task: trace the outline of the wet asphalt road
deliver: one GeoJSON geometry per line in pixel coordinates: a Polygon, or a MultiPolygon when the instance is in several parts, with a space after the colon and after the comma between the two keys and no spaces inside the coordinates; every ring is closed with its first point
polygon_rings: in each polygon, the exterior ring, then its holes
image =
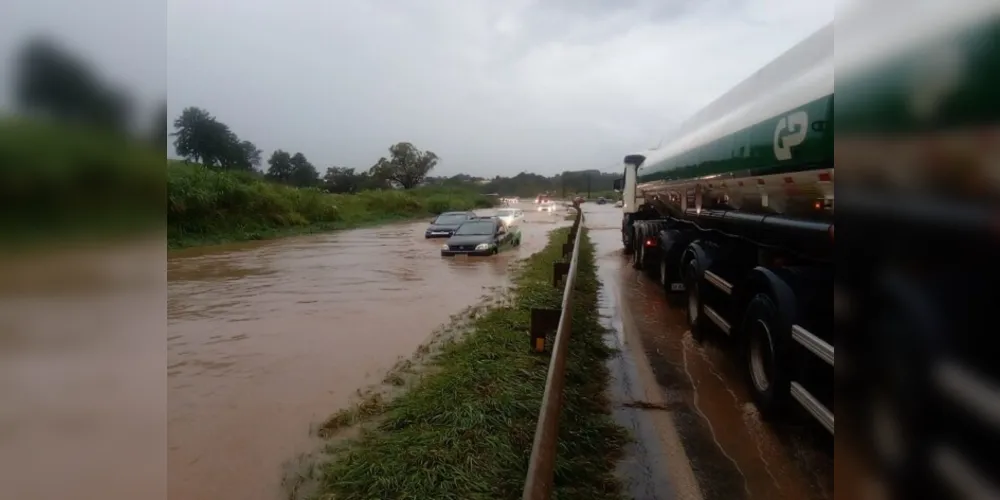
{"type": "Polygon", "coordinates": [[[378,382],[400,357],[409,357],[430,334],[452,316],[490,294],[493,287],[507,283],[509,265],[545,247],[549,230],[567,224],[564,212],[552,215],[535,212],[527,205],[521,247],[490,257],[441,258],[439,251],[442,239],[424,240],[427,221],[177,252],[168,258],[168,470],[169,498],[180,500],[271,500],[283,497],[280,484],[282,464],[318,445],[308,429],[349,403],[356,390],[378,382]]]}
{"type": "Polygon", "coordinates": [[[647,276],[632,268],[621,250],[621,211],[609,205],[585,205],[585,209],[586,219],[598,256],[599,273],[602,281],[602,314],[611,330],[606,340],[623,351],[610,364],[614,381],[611,388],[616,418],[638,438],[619,469],[632,497],[645,499],[768,500],[830,499],[833,495],[833,440],[817,425],[809,421],[774,426],[760,421],[732,356],[710,339],[700,346],[691,337],[682,308],[669,305],[660,286],[647,276]]]}

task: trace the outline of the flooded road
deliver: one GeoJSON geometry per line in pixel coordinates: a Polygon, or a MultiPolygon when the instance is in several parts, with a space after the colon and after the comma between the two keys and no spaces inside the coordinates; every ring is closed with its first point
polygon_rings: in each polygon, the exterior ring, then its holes
{"type": "Polygon", "coordinates": [[[630,451],[634,462],[624,470],[631,495],[642,498],[676,498],[790,500],[833,498],[833,442],[823,429],[811,422],[777,427],[761,422],[732,357],[709,340],[699,346],[689,334],[683,309],[668,305],[662,289],[647,276],[631,268],[621,250],[621,209],[587,204],[585,209],[587,224],[596,247],[604,300],[617,303],[606,308],[614,317],[608,321],[616,332],[625,359],[612,368],[613,378],[627,381],[625,389],[613,387],[613,399],[617,404],[616,417],[644,442],[630,451]],[[638,353],[642,359],[638,364],[629,359],[638,353]],[[683,444],[683,452],[676,450],[676,440],[683,444]],[[647,375],[635,365],[646,365],[647,375]],[[635,405],[648,407],[635,411],[635,405]],[[631,406],[630,413],[621,409],[631,406]]]}
{"type": "Polygon", "coordinates": [[[527,204],[521,247],[486,258],[441,258],[438,251],[443,240],[424,240],[426,221],[178,252],[168,258],[168,468],[169,498],[181,500],[272,500],[281,497],[281,465],[316,445],[309,428],[349,403],[356,390],[378,381],[397,360],[410,354],[453,314],[479,301],[493,287],[507,283],[509,265],[545,247],[549,230],[569,223],[562,214],[540,214],[527,204]]]}

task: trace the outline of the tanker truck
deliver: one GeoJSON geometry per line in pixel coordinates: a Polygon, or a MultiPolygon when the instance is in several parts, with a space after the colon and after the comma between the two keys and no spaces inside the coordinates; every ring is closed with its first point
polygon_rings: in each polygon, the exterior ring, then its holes
{"type": "Polygon", "coordinates": [[[659,149],[625,156],[623,177],[615,182],[615,189],[622,193],[622,242],[634,268],[648,271],[662,286],[668,297],[683,303],[693,337],[700,342],[711,331],[730,337],[737,347],[753,400],[765,419],[784,414],[791,404],[798,404],[830,432],[834,433],[833,396],[834,163],[833,152],[833,97],[834,87],[833,32],[832,24],[804,40],[683,123],[674,139],[659,149]]]}
{"type": "Polygon", "coordinates": [[[1000,4],[994,0],[966,0],[961,7],[938,2],[920,4],[899,18],[893,6],[866,3],[850,22],[838,13],[836,107],[834,100],[833,28],[829,25],[795,46],[686,121],[664,148],[624,156],[623,177],[614,184],[623,196],[622,244],[633,265],[658,279],[667,297],[683,305],[692,334],[699,341],[711,331],[735,349],[751,395],[763,418],[786,416],[799,407],[834,434],[834,388],[839,391],[843,437],[869,453],[896,498],[999,498],[1000,488],[995,477],[999,423],[996,359],[984,341],[996,309],[995,296],[975,285],[996,282],[991,261],[996,257],[997,133],[1000,120],[1000,4]],[[837,161],[841,170],[841,218],[851,221],[834,267],[834,110],[837,118],[837,161]]]}

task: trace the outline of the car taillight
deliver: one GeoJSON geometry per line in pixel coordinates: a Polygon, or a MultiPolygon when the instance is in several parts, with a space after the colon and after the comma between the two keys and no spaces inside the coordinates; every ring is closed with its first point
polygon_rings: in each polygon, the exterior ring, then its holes
{"type": "Polygon", "coordinates": [[[647,248],[656,246],[656,240],[653,238],[647,238],[644,244],[647,248]]]}

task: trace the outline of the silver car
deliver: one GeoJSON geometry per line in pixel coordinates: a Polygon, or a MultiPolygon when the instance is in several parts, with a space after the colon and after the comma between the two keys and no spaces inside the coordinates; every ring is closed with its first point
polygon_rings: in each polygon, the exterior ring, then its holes
{"type": "Polygon", "coordinates": [[[523,211],[519,209],[509,208],[498,209],[496,215],[507,227],[517,224],[523,217],[523,211]]]}

